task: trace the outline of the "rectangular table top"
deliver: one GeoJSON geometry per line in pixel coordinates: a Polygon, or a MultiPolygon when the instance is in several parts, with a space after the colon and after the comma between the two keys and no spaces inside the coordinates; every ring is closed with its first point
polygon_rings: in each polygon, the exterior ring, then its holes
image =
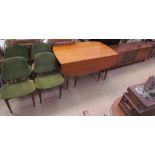
{"type": "Polygon", "coordinates": [[[105,58],[110,56],[114,56],[119,55],[113,49],[106,45],[102,43],[98,42],[78,42],[78,43],[66,45],[56,46],[53,47],[53,51],[57,58],[60,63],[61,64],[65,64],[74,62],[78,62],[82,61],[95,59],[104,57],[105,58]]]}

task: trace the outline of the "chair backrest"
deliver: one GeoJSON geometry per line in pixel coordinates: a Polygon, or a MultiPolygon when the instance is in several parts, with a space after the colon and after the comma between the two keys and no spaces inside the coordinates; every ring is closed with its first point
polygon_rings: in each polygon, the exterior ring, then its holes
{"type": "Polygon", "coordinates": [[[35,73],[42,73],[51,72],[55,70],[56,68],[56,59],[54,54],[52,53],[46,52],[44,53],[40,53],[35,56],[34,63],[34,69],[35,73]]]}
{"type": "Polygon", "coordinates": [[[22,57],[11,57],[13,58],[9,58],[5,59],[2,65],[2,68],[1,77],[3,81],[12,80],[19,79],[27,77],[31,74],[31,72],[28,66],[26,59],[22,57]]]}
{"type": "Polygon", "coordinates": [[[5,50],[4,58],[6,59],[7,58],[16,57],[21,56],[19,57],[24,57],[28,62],[29,58],[27,53],[27,49],[23,46],[19,45],[12,45],[14,46],[7,47],[5,50]]]}
{"type": "Polygon", "coordinates": [[[50,46],[48,44],[44,43],[39,43],[41,44],[36,44],[32,46],[31,55],[31,59],[34,59],[36,54],[41,53],[47,52],[51,52],[50,46]]]}

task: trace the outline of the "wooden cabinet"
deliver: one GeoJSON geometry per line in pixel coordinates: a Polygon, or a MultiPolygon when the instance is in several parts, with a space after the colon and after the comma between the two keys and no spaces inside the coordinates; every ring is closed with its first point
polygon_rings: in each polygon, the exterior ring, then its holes
{"type": "Polygon", "coordinates": [[[72,44],[76,43],[77,41],[77,39],[48,39],[48,43],[52,44],[53,46],[58,45],[72,44]]]}
{"type": "Polygon", "coordinates": [[[136,61],[140,61],[143,60],[148,59],[153,49],[153,46],[149,46],[151,47],[147,47],[139,50],[138,54],[136,58],[136,61]]]}
{"type": "Polygon", "coordinates": [[[142,60],[148,59],[152,51],[154,46],[148,43],[144,42],[137,42],[133,43],[130,43],[118,45],[111,47],[119,54],[118,59],[115,65],[113,66],[116,67],[125,65],[139,61],[144,61],[142,60]]]}
{"type": "Polygon", "coordinates": [[[40,43],[41,41],[41,39],[7,39],[9,40],[5,40],[6,46],[11,46],[16,44],[21,45],[26,45],[24,46],[30,45],[37,44],[35,43],[40,43]]]}

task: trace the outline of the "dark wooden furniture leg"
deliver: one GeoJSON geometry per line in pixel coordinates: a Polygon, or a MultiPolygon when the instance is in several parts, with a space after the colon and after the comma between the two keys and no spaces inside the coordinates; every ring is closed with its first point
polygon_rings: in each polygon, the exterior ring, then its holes
{"type": "Polygon", "coordinates": [[[98,77],[97,81],[99,81],[101,76],[102,71],[99,71],[98,73],[98,77]]]}
{"type": "Polygon", "coordinates": [[[31,94],[33,103],[34,108],[35,106],[35,101],[34,94],[31,94]]]}
{"type": "Polygon", "coordinates": [[[108,70],[105,70],[104,81],[106,79],[108,70]]]}
{"type": "Polygon", "coordinates": [[[13,113],[8,100],[6,99],[5,98],[5,102],[7,106],[8,107],[11,114],[13,113]]]}
{"type": "Polygon", "coordinates": [[[84,117],[85,116],[89,116],[89,112],[86,110],[84,111],[83,112],[84,117]]]}
{"type": "Polygon", "coordinates": [[[69,83],[69,77],[66,77],[66,89],[68,89],[69,83]]]}
{"type": "MultiPolygon", "coordinates": [[[[62,88],[66,89],[65,88],[65,85],[66,87],[65,82],[62,86],[62,88]]],[[[63,78],[65,78],[63,74],[62,73],[63,78]]]]}
{"type": "Polygon", "coordinates": [[[74,87],[76,87],[77,83],[77,81],[78,77],[76,75],[74,78],[74,87]]]}
{"type": "Polygon", "coordinates": [[[62,85],[60,85],[59,92],[59,98],[61,98],[62,90],[62,85]]]}
{"type": "Polygon", "coordinates": [[[40,103],[41,105],[42,101],[41,90],[38,91],[39,95],[40,103]]]}

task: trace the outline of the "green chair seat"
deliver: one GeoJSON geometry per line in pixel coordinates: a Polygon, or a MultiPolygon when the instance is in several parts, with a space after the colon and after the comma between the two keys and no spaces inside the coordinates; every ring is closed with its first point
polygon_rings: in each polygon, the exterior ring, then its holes
{"type": "Polygon", "coordinates": [[[63,84],[64,83],[64,79],[61,74],[57,74],[59,73],[55,74],[43,76],[40,76],[36,78],[35,79],[35,85],[37,89],[47,89],[59,86],[63,84]]]}
{"type": "Polygon", "coordinates": [[[6,84],[1,87],[1,98],[5,99],[9,99],[18,97],[27,95],[35,91],[35,86],[33,81],[32,80],[28,80],[23,82],[12,84],[6,84]]]}

